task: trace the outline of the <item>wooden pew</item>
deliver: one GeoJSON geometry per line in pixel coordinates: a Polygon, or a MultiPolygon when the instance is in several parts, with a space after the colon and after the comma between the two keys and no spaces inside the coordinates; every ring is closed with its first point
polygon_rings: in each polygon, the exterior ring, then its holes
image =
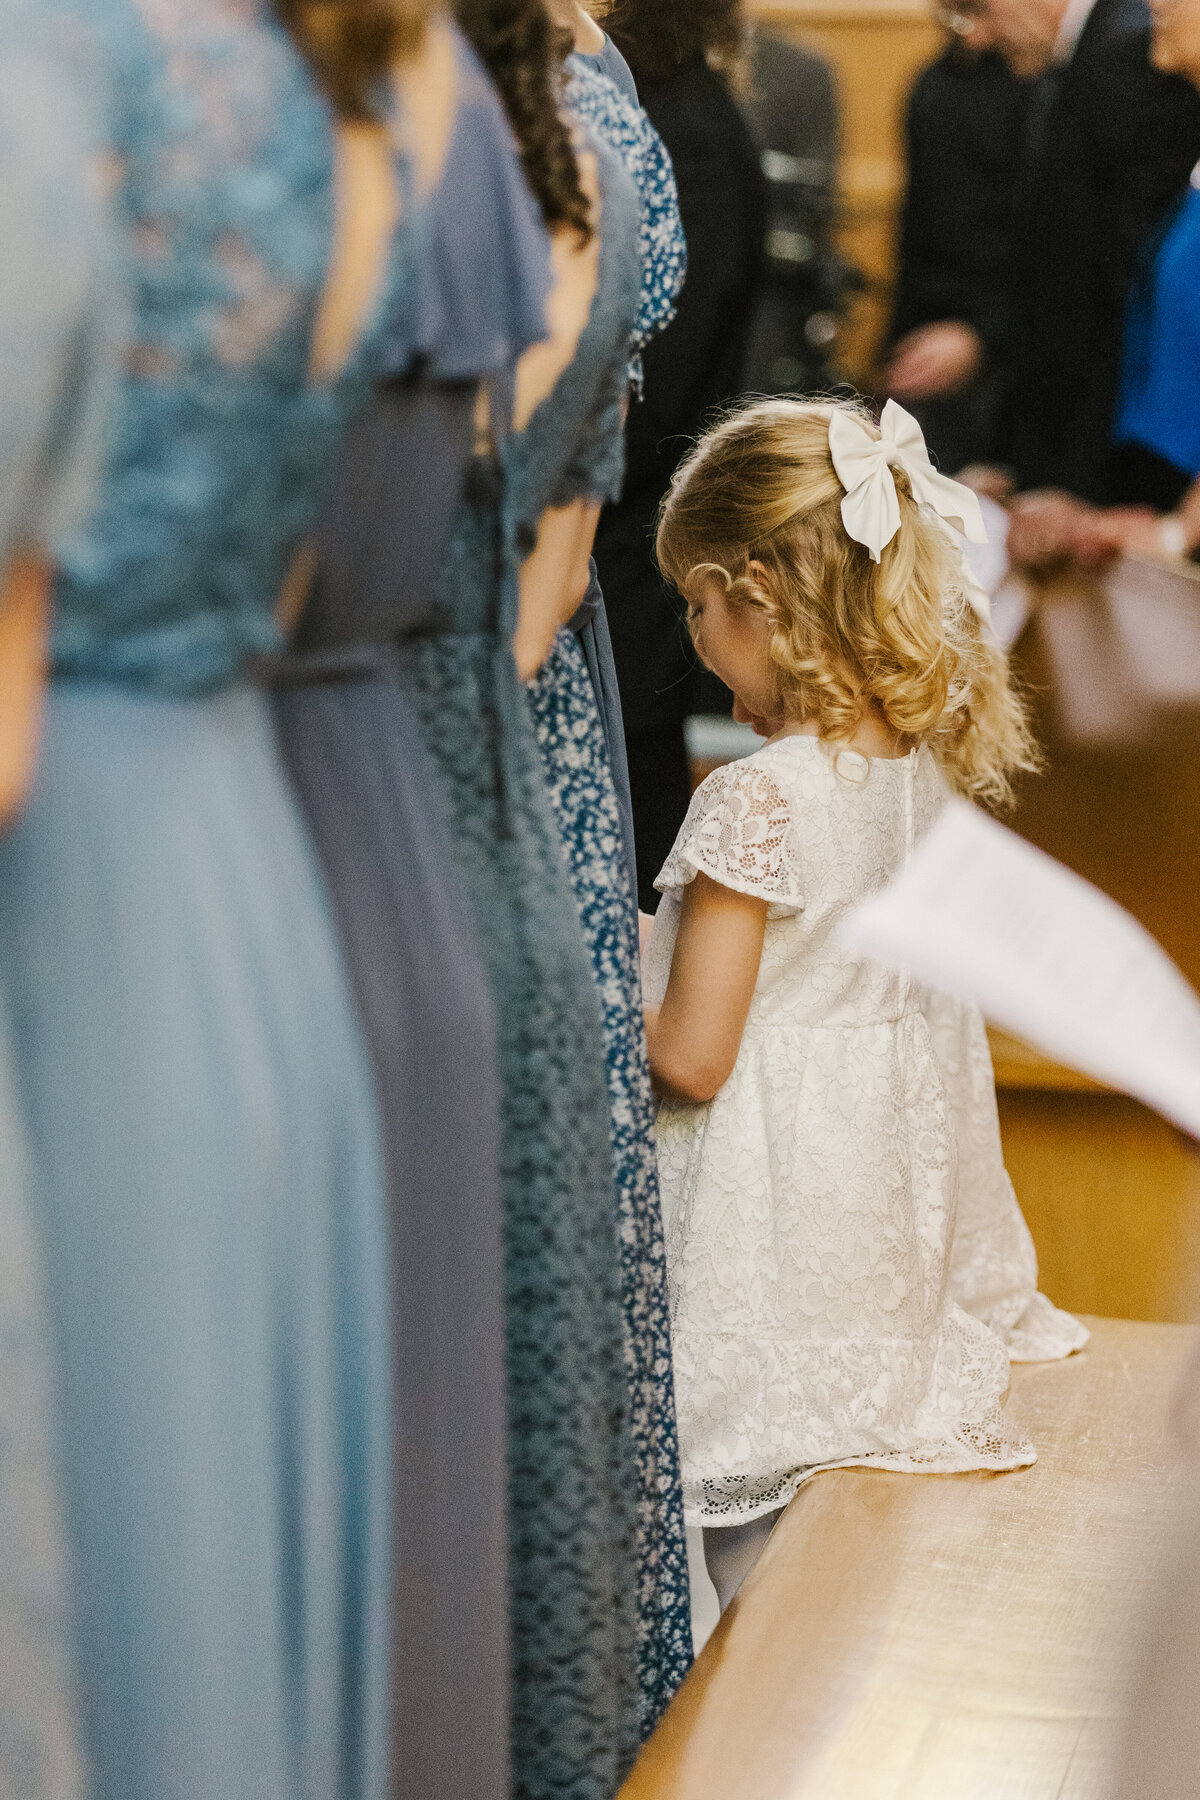
{"type": "Polygon", "coordinates": [[[928,1477],[848,1470],[823,1474],[796,1497],[622,1790],[621,1800],[1108,1800],[1113,1751],[1124,1719],[1131,1643],[1162,1560],[1181,1473],[1169,1415],[1172,1395],[1197,1336],[1192,1327],[1096,1319],[1089,1350],[1065,1363],[1015,1368],[1009,1406],[1040,1448],[1036,1467],[1012,1474],[928,1477]]]}

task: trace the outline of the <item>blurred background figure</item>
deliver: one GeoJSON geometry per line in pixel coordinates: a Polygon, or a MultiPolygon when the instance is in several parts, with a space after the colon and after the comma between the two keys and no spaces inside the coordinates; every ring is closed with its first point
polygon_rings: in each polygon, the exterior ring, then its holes
{"type": "Polygon", "coordinates": [[[824,56],[756,26],[750,37],[749,78],[742,98],[759,142],[768,206],[763,282],[754,316],[743,379],[747,392],[821,391],[834,379],[831,360],[845,294],[860,279],[834,247],[833,232],[839,140],[838,96],[833,68],[824,56]]]}
{"type": "Polygon", "coordinates": [[[906,111],[907,190],[900,226],[896,288],[883,386],[919,418],[933,454],[947,473],[997,458],[1004,366],[1012,331],[1010,287],[1017,240],[1017,175],[1029,88],[994,51],[976,55],[956,36],[940,57],[919,74],[906,111]]]}
{"type": "Polygon", "coordinates": [[[1149,18],[1140,0],[960,0],[953,22],[969,51],[1000,53],[1015,76],[1033,82],[1023,122],[1016,188],[1016,242],[1004,307],[998,316],[957,322],[969,328],[942,335],[939,374],[928,354],[920,374],[926,399],[955,391],[982,369],[989,353],[1007,363],[1006,396],[997,448],[1019,488],[1060,487],[1092,501],[1106,497],[1125,303],[1139,254],[1200,154],[1200,101],[1184,82],[1152,67],[1149,54],[1149,18]]]}
{"type": "MultiPolygon", "coordinates": [[[[1117,520],[1122,547],[1194,556],[1200,546],[1200,165],[1197,161],[1142,262],[1127,322],[1123,376],[1117,416],[1111,482],[1115,500],[1146,508],[1161,518],[1117,520]]],[[[1154,7],[1153,62],[1158,69],[1184,77],[1200,91],[1200,6],[1193,0],[1158,0],[1154,7]]]]}
{"type": "MultiPolygon", "coordinates": [[[[1086,567],[1098,566],[1123,550],[1152,556],[1195,557],[1200,547],[1200,165],[1197,161],[1141,255],[1127,313],[1123,365],[1109,465],[1108,495],[1116,504],[1100,509],[1063,495],[1031,496],[1018,504],[1009,546],[1012,556],[1034,570],[1069,559],[1086,567]]],[[[1200,88],[1200,10],[1188,0],[1168,0],[1154,8],[1153,62],[1158,69],[1181,75],[1200,88]]]]}
{"type": "Polygon", "coordinates": [[[745,352],[760,276],[766,210],[757,148],[735,97],[743,35],[740,0],[620,0],[603,22],[630,66],[647,113],[672,155],[688,252],[688,269],[675,320],[644,352],[645,398],[631,407],[627,429],[628,465],[624,497],[602,515],[595,556],[606,599],[621,692],[633,806],[640,905],[648,911],[658,902],[652,886],[687,809],[691,791],[683,721],[695,708],[696,663],[680,621],[678,602],[661,583],[653,559],[653,528],[657,507],[690,440],[713,409],[741,392],[745,352]]]}

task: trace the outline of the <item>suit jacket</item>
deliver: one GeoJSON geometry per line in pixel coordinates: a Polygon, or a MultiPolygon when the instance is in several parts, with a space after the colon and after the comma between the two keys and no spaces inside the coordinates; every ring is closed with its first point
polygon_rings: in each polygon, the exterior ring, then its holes
{"type": "Polygon", "coordinates": [[[891,334],[894,341],[920,324],[959,318],[975,326],[996,354],[1011,336],[1010,290],[1017,243],[1017,178],[1029,84],[1017,78],[997,54],[972,57],[953,45],[918,75],[907,108],[908,183],[901,225],[899,264],[891,334]]]}
{"type": "Polygon", "coordinates": [[[1119,370],[1125,304],[1139,254],[1200,156],[1200,94],[1181,78],[1159,74],[1149,63],[1149,29],[1143,0],[1098,0],[1069,63],[1045,76],[1031,100],[1021,186],[1019,244],[1013,287],[1014,333],[1003,446],[1023,486],[1059,485],[1094,501],[1107,499],[1106,474],[1119,370]]]}
{"type": "Polygon", "coordinates": [[[691,675],[697,663],[680,620],[680,602],[663,587],[653,560],[654,523],[658,505],[680,460],[715,408],[739,393],[746,339],[759,280],[765,219],[765,201],[757,148],[727,84],[698,57],[641,94],[642,103],[673,158],[688,252],[688,269],[675,320],[644,350],[645,398],[631,406],[627,429],[627,470],[624,498],[602,514],[595,552],[613,642],[627,734],[636,736],[676,722],[691,710],[691,675]]]}

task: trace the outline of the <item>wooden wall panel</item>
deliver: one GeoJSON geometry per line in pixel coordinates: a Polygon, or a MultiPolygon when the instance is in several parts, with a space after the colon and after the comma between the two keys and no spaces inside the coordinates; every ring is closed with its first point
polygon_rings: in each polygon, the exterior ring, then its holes
{"type": "Polygon", "coordinates": [[[1177,1131],[1133,1100],[1121,1096],[1001,1087],[998,1094],[1006,1164],[1038,1249],[1042,1288],[1055,1302],[1075,1311],[1132,1319],[1185,1323],[1196,1318],[1200,1251],[1200,1158],[1177,1131]]]}

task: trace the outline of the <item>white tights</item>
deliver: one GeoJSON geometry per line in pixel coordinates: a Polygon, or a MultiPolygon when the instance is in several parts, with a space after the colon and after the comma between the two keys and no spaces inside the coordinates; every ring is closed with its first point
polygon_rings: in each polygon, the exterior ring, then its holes
{"type": "Polygon", "coordinates": [[[744,1524],[722,1527],[705,1527],[702,1532],[705,1564],[717,1593],[720,1609],[723,1613],[758,1559],[784,1508],[778,1509],[744,1524]]]}

